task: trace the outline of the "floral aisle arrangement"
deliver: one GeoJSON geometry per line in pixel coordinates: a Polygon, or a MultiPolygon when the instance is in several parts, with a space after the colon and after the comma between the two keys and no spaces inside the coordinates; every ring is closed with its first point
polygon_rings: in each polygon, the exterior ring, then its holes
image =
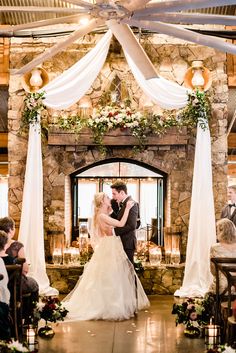
{"type": "Polygon", "coordinates": [[[181,303],[176,303],[173,305],[172,314],[176,315],[175,321],[177,326],[179,324],[184,324],[186,327],[186,336],[193,337],[197,336],[197,331],[200,334],[199,328],[201,328],[209,323],[212,316],[213,300],[214,300],[210,295],[204,299],[196,298],[189,298],[181,303]]]}
{"type": "Polygon", "coordinates": [[[48,322],[52,322],[63,321],[66,316],[68,312],[57,297],[48,297],[43,297],[40,302],[36,303],[36,304],[33,315],[34,316],[34,320],[37,322],[42,319],[45,320],[45,326],[40,328],[38,332],[39,336],[43,338],[51,338],[53,337],[55,333],[52,328],[53,327],[48,326],[48,322]]]}
{"type": "Polygon", "coordinates": [[[44,319],[47,325],[47,321],[52,322],[63,321],[66,316],[68,312],[63,306],[59,299],[55,297],[49,297],[51,296],[47,297],[43,297],[40,302],[36,303],[36,306],[34,310],[34,318],[38,321],[42,319],[44,319]]]}

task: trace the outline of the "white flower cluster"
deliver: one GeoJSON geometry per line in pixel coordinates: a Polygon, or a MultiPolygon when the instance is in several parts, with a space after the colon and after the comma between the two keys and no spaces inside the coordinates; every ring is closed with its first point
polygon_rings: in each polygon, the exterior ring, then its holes
{"type": "Polygon", "coordinates": [[[97,108],[93,109],[92,117],[88,119],[88,126],[91,128],[96,128],[100,129],[104,128],[106,130],[114,129],[119,127],[126,128],[135,128],[141,125],[147,124],[147,118],[139,112],[136,112],[129,107],[127,107],[120,105],[122,106],[109,106],[97,108]]]}
{"type": "Polygon", "coordinates": [[[11,342],[1,341],[0,342],[0,351],[1,353],[2,349],[7,348],[7,351],[10,352],[19,352],[17,353],[24,352],[29,352],[29,349],[27,347],[23,346],[23,344],[18,341],[12,340],[11,342]]]}

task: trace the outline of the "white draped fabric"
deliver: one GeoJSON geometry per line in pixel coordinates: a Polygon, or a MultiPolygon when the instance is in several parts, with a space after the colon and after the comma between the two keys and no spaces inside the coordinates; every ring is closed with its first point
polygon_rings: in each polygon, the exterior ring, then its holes
{"type": "Polygon", "coordinates": [[[188,90],[185,88],[179,85],[174,82],[169,81],[162,77],[158,77],[146,80],[129,55],[125,52],[126,59],[133,74],[140,87],[148,97],[156,103],[161,107],[165,109],[178,109],[183,107],[187,104],[188,98],[188,90]]]}
{"type": "Polygon", "coordinates": [[[193,297],[204,296],[208,290],[212,280],[212,276],[210,272],[210,248],[216,241],[215,217],[212,180],[211,153],[211,142],[209,129],[203,130],[198,123],[197,132],[197,137],[195,149],[194,171],[193,176],[192,193],[190,215],[188,238],[185,271],[183,283],[181,288],[175,292],[174,296],[187,297],[193,297]]]}
{"type": "Polygon", "coordinates": [[[46,92],[44,103],[47,106],[54,109],[65,109],[78,101],[89,89],[98,75],[102,68],[106,59],[109,48],[112,35],[110,29],[92,50],[74,65],[47,85],[42,90],[46,92]]]}
{"type": "MultiPolygon", "coordinates": [[[[70,68],[47,85],[42,89],[45,93],[45,98],[44,102],[46,106],[55,109],[65,109],[79,101],[79,99],[85,95],[93,83],[103,66],[109,49],[112,33],[110,29],[91,51],[89,52],[80,60],[70,68]]],[[[146,95],[161,107],[167,109],[178,109],[183,107],[187,104],[188,96],[188,90],[174,82],[169,81],[161,77],[145,80],[142,74],[128,54],[125,53],[127,61],[133,74],[139,85],[146,95]]]]}
{"type": "Polygon", "coordinates": [[[8,216],[8,179],[5,177],[0,177],[0,218],[8,216]]]}
{"type": "Polygon", "coordinates": [[[25,178],[23,195],[21,219],[18,239],[24,244],[27,262],[30,262],[30,267],[29,275],[37,281],[39,285],[40,294],[49,295],[58,294],[57,290],[49,286],[49,280],[46,273],[44,243],[43,207],[43,181],[42,162],[41,139],[41,130],[40,123],[30,124],[27,156],[25,178]]]}

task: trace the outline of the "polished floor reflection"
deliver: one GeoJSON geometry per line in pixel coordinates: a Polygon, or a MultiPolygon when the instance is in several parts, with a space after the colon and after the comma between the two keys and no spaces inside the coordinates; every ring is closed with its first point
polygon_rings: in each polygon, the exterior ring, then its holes
{"type": "Polygon", "coordinates": [[[201,338],[194,339],[186,338],[183,333],[184,325],[175,326],[175,322],[174,315],[171,314],[172,306],[175,299],[173,296],[159,296],[150,296],[151,306],[147,311],[140,312],[135,319],[119,322],[91,321],[85,321],[66,323],[66,322],[53,325],[56,333],[53,339],[49,340],[44,340],[39,338],[39,353],[48,353],[204,353],[204,340],[201,338]]]}

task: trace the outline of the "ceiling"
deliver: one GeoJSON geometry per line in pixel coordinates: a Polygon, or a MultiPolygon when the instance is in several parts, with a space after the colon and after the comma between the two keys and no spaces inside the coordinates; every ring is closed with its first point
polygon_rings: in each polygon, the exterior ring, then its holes
{"type": "MultiPolygon", "coordinates": [[[[81,13],[81,8],[74,4],[82,2],[81,3],[85,2],[96,3],[96,1],[90,0],[85,1],[73,0],[64,1],[58,0],[1,0],[0,11],[0,25],[16,25],[31,22],[60,17],[70,15],[76,14],[76,8],[81,13]],[[10,7],[8,6],[17,7],[21,7],[21,11],[11,11],[9,8],[4,11],[3,7],[10,7]],[[29,10],[31,11],[21,12],[24,7],[28,6],[35,7],[29,10]],[[44,8],[44,12],[39,12],[39,8],[44,8]]],[[[234,16],[236,13],[236,3],[235,5],[212,7],[207,8],[203,9],[184,11],[187,12],[198,12],[207,14],[222,15],[229,15],[234,16]]],[[[123,1],[106,0],[108,1],[97,1],[97,3],[118,3],[123,1]]],[[[73,22],[77,22],[74,19],[73,22]]]]}

